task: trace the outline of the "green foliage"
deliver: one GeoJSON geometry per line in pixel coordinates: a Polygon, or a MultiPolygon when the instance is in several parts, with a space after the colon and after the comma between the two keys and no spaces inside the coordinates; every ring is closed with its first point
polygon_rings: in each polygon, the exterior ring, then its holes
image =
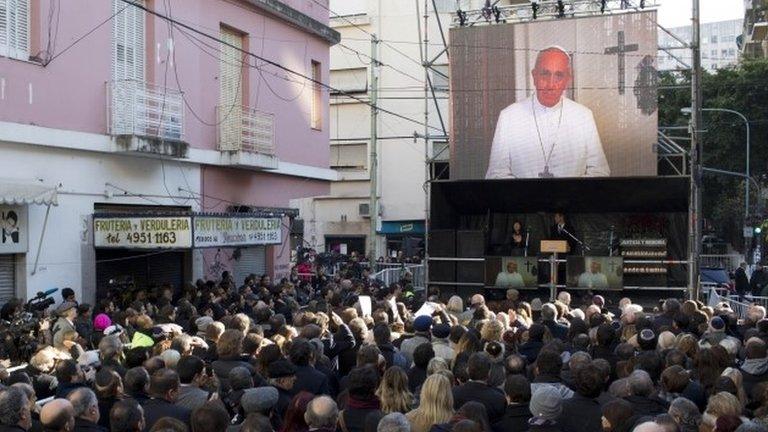
{"type": "MultiPolygon", "coordinates": [[[[736,67],[717,70],[714,74],[706,73],[703,79],[703,107],[730,109],[743,113],[750,122],[751,133],[750,172],[764,187],[768,185],[768,61],[747,59],[736,67]]],[[[744,181],[736,177],[704,173],[703,201],[705,222],[709,231],[713,231],[735,245],[739,245],[741,241],[744,207],[744,181]]],[[[746,130],[743,120],[735,114],[719,112],[703,112],[703,165],[707,167],[743,173],[745,169],[746,130]]],[[[690,75],[678,75],[663,72],[660,80],[659,105],[659,126],[688,125],[689,117],[680,112],[681,108],[690,106],[690,75]]],[[[756,211],[758,196],[752,184],[751,199],[752,212],[756,211]]]]}

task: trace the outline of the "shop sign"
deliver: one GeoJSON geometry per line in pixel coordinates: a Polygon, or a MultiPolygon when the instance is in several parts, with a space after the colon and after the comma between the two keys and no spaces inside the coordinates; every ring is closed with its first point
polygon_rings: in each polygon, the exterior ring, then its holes
{"type": "Polygon", "coordinates": [[[280,244],[282,240],[282,227],[280,218],[235,217],[197,216],[194,219],[194,244],[195,248],[221,247],[280,244]]]}
{"type": "Polygon", "coordinates": [[[188,216],[159,216],[157,217],[122,217],[94,218],[94,247],[101,248],[149,249],[168,248],[192,248],[192,218],[188,216]]]}
{"type": "Polygon", "coordinates": [[[27,208],[24,206],[0,206],[0,254],[8,254],[23,253],[27,252],[28,246],[28,229],[27,208]]]}

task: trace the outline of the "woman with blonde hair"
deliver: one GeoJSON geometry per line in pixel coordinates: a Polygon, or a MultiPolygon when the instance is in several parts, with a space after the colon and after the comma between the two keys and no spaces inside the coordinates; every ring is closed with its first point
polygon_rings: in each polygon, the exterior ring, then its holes
{"type": "Polygon", "coordinates": [[[741,404],[735,395],[725,392],[720,392],[710,397],[705,411],[702,418],[701,432],[711,432],[715,430],[715,425],[719,417],[728,416],[741,416],[742,410],[741,404]]]}
{"type": "Polygon", "coordinates": [[[501,341],[502,335],[505,329],[503,325],[500,321],[494,320],[490,320],[484,323],[480,331],[482,342],[488,342],[501,341]]]}
{"type": "Polygon", "coordinates": [[[453,397],[451,389],[451,384],[448,378],[441,374],[435,374],[428,377],[424,383],[421,390],[419,407],[407,413],[406,416],[412,427],[411,432],[425,432],[429,431],[432,425],[446,423],[453,417],[453,397]]]}
{"type": "Polygon", "coordinates": [[[518,319],[522,321],[526,326],[526,327],[530,327],[533,323],[532,316],[532,310],[531,305],[527,302],[519,302],[517,310],[517,315],[518,319]]]}
{"type": "Polygon", "coordinates": [[[414,404],[414,396],[409,390],[407,374],[403,369],[397,366],[392,366],[385,372],[377,390],[375,394],[379,398],[382,412],[386,414],[395,412],[406,413],[411,410],[414,404]]]}
{"type": "Polygon", "coordinates": [[[699,349],[698,341],[692,334],[688,333],[684,333],[676,336],[676,348],[685,354],[691,360],[696,357],[699,349]]]}
{"type": "Polygon", "coordinates": [[[740,370],[732,367],[728,367],[722,372],[721,376],[729,378],[735,385],[737,389],[737,396],[742,406],[742,408],[746,407],[747,401],[747,397],[746,393],[744,389],[743,380],[743,376],[740,370]]]}
{"type": "Polygon", "coordinates": [[[454,295],[448,300],[447,307],[447,312],[452,315],[458,319],[460,315],[464,312],[463,300],[458,296],[454,295]]]}
{"type": "Polygon", "coordinates": [[[438,357],[433,357],[429,362],[427,366],[427,374],[428,376],[436,373],[442,370],[450,370],[448,363],[444,358],[438,357]]]}

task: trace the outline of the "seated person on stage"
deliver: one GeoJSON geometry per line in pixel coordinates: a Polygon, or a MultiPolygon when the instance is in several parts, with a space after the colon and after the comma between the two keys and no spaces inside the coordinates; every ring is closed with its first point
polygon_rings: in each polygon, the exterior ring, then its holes
{"type": "Polygon", "coordinates": [[[495,287],[500,288],[523,288],[525,285],[522,276],[518,272],[517,262],[513,261],[508,261],[505,271],[498,273],[495,284],[495,287]]]}
{"type": "Polygon", "coordinates": [[[594,260],[590,264],[590,269],[579,276],[578,283],[578,287],[586,288],[608,289],[608,283],[606,275],[601,272],[601,265],[598,261],[594,260]]]}

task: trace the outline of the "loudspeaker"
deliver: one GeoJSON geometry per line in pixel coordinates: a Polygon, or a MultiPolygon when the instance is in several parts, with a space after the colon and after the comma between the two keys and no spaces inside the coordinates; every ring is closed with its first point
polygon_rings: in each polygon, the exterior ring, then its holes
{"type": "Polygon", "coordinates": [[[429,278],[430,282],[456,282],[456,262],[440,261],[430,261],[429,266],[429,278]]]}
{"type": "Polygon", "coordinates": [[[429,233],[428,252],[431,257],[456,257],[456,230],[431,230],[429,233]]]}
{"type": "Polygon", "coordinates": [[[485,283],[485,263],[482,261],[478,262],[457,262],[456,278],[457,282],[481,283],[485,283]]]}
{"type": "Polygon", "coordinates": [[[469,230],[463,230],[461,231],[457,231],[456,238],[458,257],[469,258],[482,258],[485,254],[485,236],[483,231],[469,230]]]}

